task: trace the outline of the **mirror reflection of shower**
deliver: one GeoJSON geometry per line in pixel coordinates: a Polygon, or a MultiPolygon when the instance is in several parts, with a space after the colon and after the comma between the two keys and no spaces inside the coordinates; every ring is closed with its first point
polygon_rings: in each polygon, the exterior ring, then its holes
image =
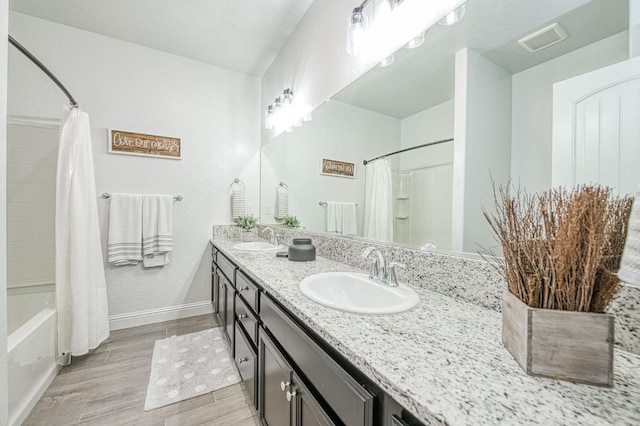
{"type": "Polygon", "coordinates": [[[375,188],[375,182],[382,182],[373,178],[373,163],[366,165],[365,202],[365,218],[376,218],[379,222],[375,226],[365,221],[365,237],[408,244],[428,248],[451,249],[453,165],[453,142],[446,142],[437,147],[433,146],[421,148],[421,156],[411,152],[401,153],[389,163],[391,168],[392,192],[390,205],[392,209],[391,231],[387,236],[367,234],[368,229],[386,229],[386,217],[374,199],[380,199],[380,188],[375,188]]]}

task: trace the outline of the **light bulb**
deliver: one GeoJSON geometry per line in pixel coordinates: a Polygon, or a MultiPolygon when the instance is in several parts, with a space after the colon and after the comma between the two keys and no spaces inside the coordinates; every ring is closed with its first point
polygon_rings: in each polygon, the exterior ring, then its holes
{"type": "Polygon", "coordinates": [[[383,67],[381,68],[387,67],[393,64],[395,59],[393,54],[390,55],[382,60],[379,64],[379,67],[383,67]]]}
{"type": "Polygon", "coordinates": [[[357,56],[361,53],[364,40],[368,25],[368,20],[361,7],[354,8],[352,13],[349,17],[347,35],[347,53],[352,56],[357,56]]]}
{"type": "Polygon", "coordinates": [[[425,39],[425,32],[422,32],[417,36],[412,39],[403,46],[408,49],[412,49],[416,48],[420,46],[424,43],[425,39]]]}
{"type": "Polygon", "coordinates": [[[441,25],[451,25],[457,22],[464,17],[465,13],[465,6],[464,4],[449,13],[443,18],[437,22],[441,25]]]}
{"type": "Polygon", "coordinates": [[[273,129],[273,106],[271,105],[270,104],[265,112],[265,127],[268,129],[273,129]]]}

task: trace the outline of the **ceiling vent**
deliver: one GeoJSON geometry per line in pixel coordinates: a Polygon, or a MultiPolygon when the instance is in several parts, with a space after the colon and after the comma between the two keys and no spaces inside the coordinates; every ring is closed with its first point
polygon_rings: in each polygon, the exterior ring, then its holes
{"type": "Polygon", "coordinates": [[[560,42],[568,38],[568,36],[564,29],[557,23],[554,23],[523,38],[518,41],[523,48],[532,53],[536,52],[560,42]]]}

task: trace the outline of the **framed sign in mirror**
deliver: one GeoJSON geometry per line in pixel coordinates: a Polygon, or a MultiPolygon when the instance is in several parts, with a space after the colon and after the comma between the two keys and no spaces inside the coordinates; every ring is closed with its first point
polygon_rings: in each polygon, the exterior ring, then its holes
{"type": "Polygon", "coordinates": [[[321,158],[320,163],[320,172],[322,175],[343,177],[350,178],[356,178],[356,164],[352,162],[348,162],[329,159],[325,158],[321,158]]]}
{"type": "Polygon", "coordinates": [[[131,155],[166,158],[171,159],[182,159],[181,141],[179,138],[153,135],[109,129],[109,153],[131,155]]]}

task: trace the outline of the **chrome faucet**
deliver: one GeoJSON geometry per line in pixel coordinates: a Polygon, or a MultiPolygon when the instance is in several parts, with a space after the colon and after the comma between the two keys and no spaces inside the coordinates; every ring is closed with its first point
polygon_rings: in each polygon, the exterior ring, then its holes
{"type": "Polygon", "coordinates": [[[279,235],[270,227],[265,227],[262,232],[263,233],[269,232],[269,238],[270,244],[275,245],[279,245],[279,235]]]}
{"type": "Polygon", "coordinates": [[[365,249],[362,254],[362,257],[366,259],[370,257],[374,252],[377,256],[377,258],[373,259],[373,261],[369,276],[370,279],[376,279],[385,282],[387,278],[387,273],[386,264],[383,252],[372,246],[365,249]]]}
{"type": "Polygon", "coordinates": [[[366,259],[370,257],[374,253],[378,256],[373,259],[369,275],[369,278],[380,282],[386,285],[394,287],[398,285],[396,270],[397,267],[403,268],[407,267],[405,265],[397,262],[391,262],[388,267],[383,252],[372,246],[365,249],[362,254],[362,257],[366,259]]]}

